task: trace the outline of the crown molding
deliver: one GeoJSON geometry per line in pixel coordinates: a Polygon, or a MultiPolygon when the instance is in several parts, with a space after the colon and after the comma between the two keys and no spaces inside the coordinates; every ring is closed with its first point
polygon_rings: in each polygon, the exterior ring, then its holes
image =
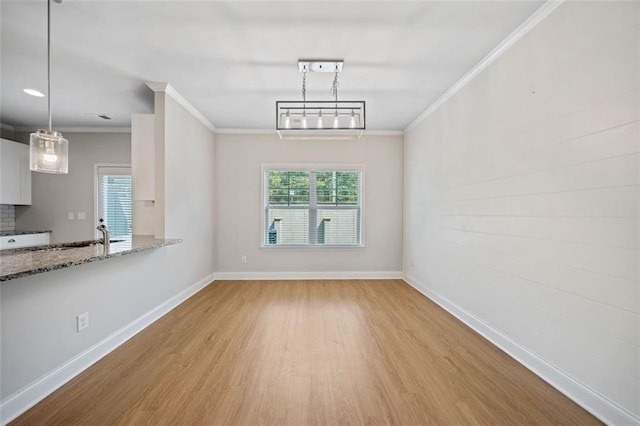
{"type": "Polygon", "coordinates": [[[151,81],[144,83],[154,92],[165,92],[169,86],[169,84],[165,82],[149,82],[151,81]]]}
{"type": "MultiPolygon", "coordinates": [[[[55,130],[62,133],[130,133],[132,128],[128,127],[56,127],[55,130]]],[[[14,130],[16,132],[31,132],[37,130],[37,128],[45,128],[41,126],[42,127],[15,127],[14,130]]]]}
{"type": "Polygon", "coordinates": [[[216,134],[246,134],[269,135],[277,135],[276,129],[253,129],[231,128],[217,128],[215,131],[216,134]]]}
{"type": "MultiPolygon", "coordinates": [[[[55,130],[64,133],[131,133],[131,127],[62,127],[55,130]]],[[[249,129],[227,128],[216,128],[213,133],[220,134],[244,134],[267,135],[277,135],[276,129],[249,129]]],[[[400,136],[404,135],[403,130],[365,130],[364,136],[400,136]]],[[[17,132],[31,132],[36,130],[36,127],[16,127],[0,123],[0,128],[17,132]]],[[[207,126],[210,130],[212,129],[207,126]]]]}
{"type": "Polygon", "coordinates": [[[74,133],[131,133],[131,126],[127,127],[65,127],[56,129],[61,132],[74,133]]]}
{"type": "MultiPolygon", "coordinates": [[[[230,128],[217,128],[215,131],[216,134],[245,134],[268,135],[277,135],[277,131],[274,129],[252,129],[230,128]]],[[[404,130],[365,130],[363,136],[400,136],[404,135],[404,130]]]]}
{"type": "Polygon", "coordinates": [[[401,130],[365,130],[363,136],[403,136],[405,131],[401,130]]]}
{"type": "Polygon", "coordinates": [[[493,62],[507,51],[518,41],[559,6],[566,0],[548,0],[510,34],[477,64],[443,94],[405,128],[404,131],[406,133],[414,129],[423,121],[483,71],[490,66],[493,62]]]}
{"type": "Polygon", "coordinates": [[[15,131],[15,130],[14,126],[13,126],[3,123],[0,122],[0,129],[2,129],[11,131],[15,131]]]}
{"type": "Polygon", "coordinates": [[[216,132],[215,126],[199,111],[171,85],[165,82],[146,82],[146,84],[153,92],[163,92],[171,97],[189,112],[212,132],[216,132]]]}

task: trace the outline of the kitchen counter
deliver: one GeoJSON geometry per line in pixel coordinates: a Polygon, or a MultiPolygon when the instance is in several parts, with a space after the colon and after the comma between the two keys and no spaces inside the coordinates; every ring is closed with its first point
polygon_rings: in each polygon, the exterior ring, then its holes
{"type": "Polygon", "coordinates": [[[15,231],[0,231],[0,237],[5,236],[19,235],[36,234],[44,233],[48,233],[52,232],[49,230],[29,231],[17,231],[13,230],[15,231]]]}
{"type": "Polygon", "coordinates": [[[156,239],[150,236],[135,236],[130,240],[112,242],[108,253],[106,253],[102,244],[97,240],[14,249],[0,251],[0,281],[4,281],[78,265],[102,260],[157,248],[182,242],[180,239],[156,239]]]}

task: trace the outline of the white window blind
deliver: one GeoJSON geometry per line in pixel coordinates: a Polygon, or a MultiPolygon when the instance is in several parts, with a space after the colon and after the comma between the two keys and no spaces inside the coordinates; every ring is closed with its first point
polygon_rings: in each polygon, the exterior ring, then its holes
{"type": "Polygon", "coordinates": [[[116,167],[100,166],[98,169],[98,218],[103,218],[112,238],[130,238],[132,233],[132,191],[131,172],[130,168],[124,167],[116,167]]]}
{"type": "Polygon", "coordinates": [[[315,246],[360,246],[362,242],[362,170],[334,170],[318,168],[288,170],[284,169],[264,168],[264,246],[302,245],[315,246]]]}

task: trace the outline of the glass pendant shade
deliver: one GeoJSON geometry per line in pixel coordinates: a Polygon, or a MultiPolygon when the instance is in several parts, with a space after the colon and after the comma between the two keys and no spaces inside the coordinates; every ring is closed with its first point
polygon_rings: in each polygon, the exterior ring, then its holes
{"type": "Polygon", "coordinates": [[[326,140],[330,139],[337,140],[356,140],[360,138],[366,129],[365,114],[365,101],[326,101],[276,101],[276,129],[281,139],[298,140],[326,140]]]}
{"type": "Polygon", "coordinates": [[[290,114],[288,110],[287,111],[284,120],[284,128],[290,128],[290,114]]]}
{"type": "Polygon", "coordinates": [[[61,133],[54,131],[38,130],[30,135],[30,170],[38,172],[60,174],[64,174],[68,173],[68,140],[63,137],[61,133]]]}

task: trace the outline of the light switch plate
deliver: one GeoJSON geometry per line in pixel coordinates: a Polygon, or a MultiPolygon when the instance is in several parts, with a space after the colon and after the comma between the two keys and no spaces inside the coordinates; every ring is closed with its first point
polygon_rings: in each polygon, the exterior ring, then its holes
{"type": "Polygon", "coordinates": [[[80,220],[86,220],[86,212],[77,212],[77,219],[80,220]]]}
{"type": "Polygon", "coordinates": [[[69,219],[67,220],[74,220],[74,213],[72,212],[68,212],[67,218],[69,219]]]}

